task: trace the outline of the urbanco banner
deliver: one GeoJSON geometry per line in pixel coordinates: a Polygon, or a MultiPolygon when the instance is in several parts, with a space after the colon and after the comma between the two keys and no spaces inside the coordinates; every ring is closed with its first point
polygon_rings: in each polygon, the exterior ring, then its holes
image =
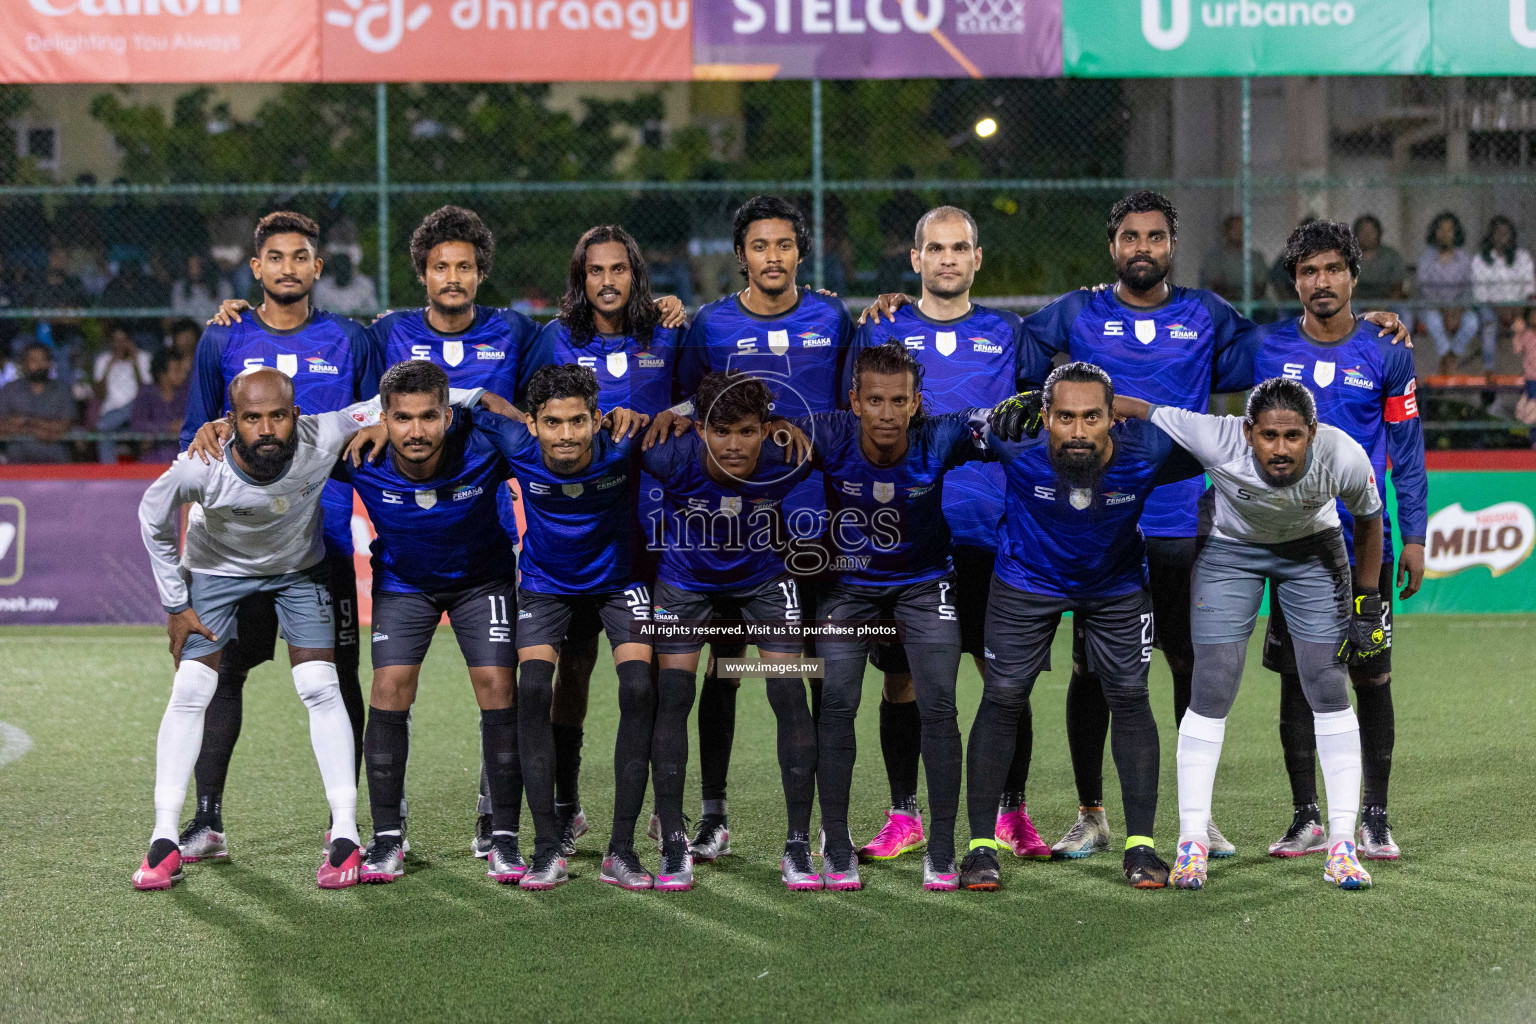
{"type": "Polygon", "coordinates": [[[1079,77],[1202,76],[1352,74],[1418,74],[1430,71],[1431,37],[1430,0],[1063,0],[1063,59],[1066,74],[1079,77]]]}
{"type": "Polygon", "coordinates": [[[1433,5],[1433,73],[1441,75],[1536,75],[1536,0],[1437,0],[1433,5]]]}

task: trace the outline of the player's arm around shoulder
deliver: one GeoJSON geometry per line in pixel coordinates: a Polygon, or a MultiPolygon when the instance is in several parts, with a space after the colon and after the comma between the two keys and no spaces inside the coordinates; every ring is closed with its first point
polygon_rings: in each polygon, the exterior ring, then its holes
{"type": "Polygon", "coordinates": [[[1248,447],[1241,417],[1197,413],[1176,407],[1159,405],[1150,407],[1147,422],[1208,468],[1223,465],[1245,455],[1248,447]]]}

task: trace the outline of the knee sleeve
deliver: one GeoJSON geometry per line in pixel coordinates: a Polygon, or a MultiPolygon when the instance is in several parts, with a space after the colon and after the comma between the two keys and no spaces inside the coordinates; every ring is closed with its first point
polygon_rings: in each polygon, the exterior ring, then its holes
{"type": "Polygon", "coordinates": [[[1314,713],[1326,714],[1350,709],[1347,668],[1338,659],[1334,645],[1310,642],[1293,638],[1293,647],[1302,688],[1314,713]]]}
{"type": "Polygon", "coordinates": [[[649,663],[632,661],[619,664],[616,670],[619,680],[618,700],[621,713],[650,713],[655,709],[657,697],[651,679],[649,663]]]}
{"type": "Polygon", "coordinates": [[[339,678],[336,666],[333,662],[313,661],[293,666],[292,675],[298,695],[307,707],[313,708],[329,704],[333,701],[339,701],[341,696],[339,678]]]}
{"type": "Polygon", "coordinates": [[[174,677],[169,709],[177,711],[203,712],[211,702],[218,686],[219,675],[202,662],[185,659],[177,669],[174,677]]]}
{"type": "Polygon", "coordinates": [[[1247,646],[1245,641],[1211,644],[1195,644],[1196,653],[1189,710],[1207,719],[1225,719],[1234,703],[1240,684],[1246,658],[1247,646]]]}

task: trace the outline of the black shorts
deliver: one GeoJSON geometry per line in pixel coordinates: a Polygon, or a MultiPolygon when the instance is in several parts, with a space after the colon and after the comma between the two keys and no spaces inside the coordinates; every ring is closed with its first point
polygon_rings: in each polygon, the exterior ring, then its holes
{"type": "MultiPolygon", "coordinates": [[[[1269,585],[1270,609],[1268,625],[1264,640],[1262,663],[1265,668],[1274,672],[1293,675],[1298,673],[1289,629],[1275,591],[1275,586],[1272,581],[1269,585]]],[[[1387,674],[1391,672],[1391,660],[1393,613],[1393,593],[1395,566],[1393,562],[1384,562],[1378,583],[1382,604],[1382,626],[1385,637],[1385,651],[1373,660],[1370,670],[1373,674],[1387,674]]]]}
{"type": "Polygon", "coordinates": [[[518,649],[547,645],[559,649],[567,639],[581,636],[575,626],[583,619],[600,621],[612,648],[628,643],[650,644],[650,638],[641,635],[633,628],[651,621],[652,600],[649,585],[642,583],[635,583],[623,590],[586,594],[548,594],[518,590],[517,645],[518,649]]]}
{"type": "MultiPolygon", "coordinates": [[[[955,578],[952,573],[931,581],[887,587],[852,586],[840,584],[829,585],[821,594],[816,620],[820,624],[837,622],[853,625],[869,623],[898,623],[902,633],[902,644],[960,645],[958,613],[955,601],[955,578]]],[[[855,636],[847,639],[818,637],[817,655],[827,659],[866,658],[874,642],[855,636]]]]}
{"type": "Polygon", "coordinates": [[[517,661],[513,624],[518,614],[516,589],[508,578],[449,591],[405,593],[375,590],[373,596],[371,661],[375,667],[422,664],[443,614],[447,614],[467,666],[515,668],[517,661]]]}
{"type": "MultiPolygon", "coordinates": [[[[1197,538],[1147,537],[1146,542],[1149,589],[1155,621],[1154,647],[1192,666],[1193,660],[1190,611],[1191,599],[1191,582],[1198,545],[1197,538]]],[[[1076,664],[1083,665],[1084,651],[1081,625],[1074,615],[1073,658],[1076,664]]]]}
{"type": "MultiPolygon", "coordinates": [[[[779,626],[800,625],[803,621],[797,583],[794,577],[786,575],[758,586],[739,590],[695,592],[667,583],[657,583],[654,593],[653,621],[659,626],[670,623],[707,622],[711,620],[730,620],[779,626]]],[[[743,633],[734,642],[742,646],[755,645],[761,651],[801,654],[803,643],[800,637],[766,636],[752,638],[743,633]]],[[[657,637],[653,645],[657,654],[691,654],[701,650],[705,642],[703,637],[683,635],[668,638],[657,637]]],[[[710,641],[723,645],[733,642],[721,638],[710,641]]]]}
{"type": "MultiPolygon", "coordinates": [[[[247,673],[259,665],[274,658],[279,631],[275,602],[271,594],[253,594],[241,600],[236,610],[236,634],[224,647],[220,664],[222,672],[247,673]]],[[[328,556],[323,564],[328,575],[327,585],[335,612],[336,633],[334,646],[338,663],[343,661],[342,648],[357,648],[359,643],[358,628],[355,566],[351,555],[328,556]]]]}
{"type": "MultiPolygon", "coordinates": [[[[966,545],[956,545],[953,555],[955,575],[955,605],[958,610],[962,653],[982,658],[985,650],[985,621],[987,602],[996,559],[995,550],[966,545]]],[[[904,649],[900,644],[876,644],[870,653],[870,664],[878,670],[889,673],[907,673],[909,668],[904,649]]]]}
{"type": "Polygon", "coordinates": [[[1087,670],[1098,673],[1105,686],[1146,689],[1153,642],[1154,620],[1150,595],[1145,589],[1112,598],[1091,599],[1043,596],[1022,591],[995,577],[991,587],[986,624],[988,684],[1032,686],[1035,678],[1047,667],[1051,646],[1062,615],[1072,610],[1075,627],[1083,630],[1087,670]]]}

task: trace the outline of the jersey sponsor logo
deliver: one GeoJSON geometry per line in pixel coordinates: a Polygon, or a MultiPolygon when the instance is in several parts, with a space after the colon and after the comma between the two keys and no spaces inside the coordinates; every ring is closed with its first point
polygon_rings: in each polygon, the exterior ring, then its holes
{"type": "Polygon", "coordinates": [[[243,360],[243,366],[244,370],[249,370],[265,366],[266,360],[262,357],[249,357],[243,360]]]}
{"type": "Polygon", "coordinates": [[[337,375],[339,372],[339,367],[318,356],[306,358],[306,362],[309,372],[331,375],[337,375]]]}
{"type": "Polygon", "coordinates": [[[1130,493],[1114,491],[1114,492],[1104,492],[1104,504],[1107,506],[1114,506],[1134,501],[1136,497],[1134,493],[1130,493]]]}
{"type": "Polygon", "coordinates": [[[1282,375],[1286,378],[1299,381],[1303,379],[1302,376],[1304,368],[1304,364],[1300,363],[1284,363],[1282,375]]]}
{"type": "Polygon", "coordinates": [[[955,331],[942,331],[935,334],[935,348],[941,355],[950,356],[955,352],[957,345],[955,331]]]}
{"type": "Polygon", "coordinates": [[[255,509],[250,507],[234,506],[231,511],[235,516],[246,517],[254,515],[255,509]]]}
{"type": "Polygon", "coordinates": [[[844,493],[852,497],[862,497],[862,483],[854,481],[843,481],[840,485],[840,490],[844,493]]]}
{"type": "Polygon", "coordinates": [[[752,337],[737,339],[736,346],[739,352],[743,354],[755,354],[757,339],[752,337]]]}
{"type": "Polygon", "coordinates": [[[476,485],[464,484],[453,489],[451,500],[456,502],[473,498],[484,493],[484,488],[476,485]]]}
{"type": "Polygon", "coordinates": [[[915,498],[927,493],[932,490],[934,485],[930,484],[928,485],[920,485],[909,487],[907,491],[909,498],[915,498]]]}
{"type": "Polygon", "coordinates": [[[1035,497],[1041,500],[1055,502],[1055,489],[1050,487],[1036,485],[1033,492],[1035,497]]]}
{"type": "Polygon", "coordinates": [[[621,351],[607,354],[606,367],[609,375],[615,377],[622,377],[626,374],[628,367],[628,360],[627,353],[621,351]]]}
{"type": "Polygon", "coordinates": [[[1134,325],[1134,330],[1137,340],[1144,344],[1149,344],[1156,338],[1156,322],[1151,320],[1135,320],[1134,325]]]}
{"type": "Polygon", "coordinates": [[[459,366],[464,360],[464,346],[462,341],[444,341],[442,351],[443,360],[449,366],[459,366]]]}
{"type": "Polygon", "coordinates": [[[1198,333],[1194,330],[1181,323],[1173,323],[1168,325],[1169,336],[1173,339],[1178,340],[1194,340],[1198,337],[1198,333]]]}
{"type": "Polygon", "coordinates": [[[388,634],[377,632],[373,632],[371,635],[372,642],[384,642],[389,640],[388,634]]]}
{"type": "Polygon", "coordinates": [[[416,490],[414,493],[414,498],[416,505],[425,510],[429,510],[437,505],[438,497],[437,492],[434,488],[429,490],[416,490]]]}
{"type": "Polygon", "coordinates": [[[548,485],[538,481],[528,481],[528,488],[531,493],[537,495],[547,495],[551,492],[548,485]]]}
{"type": "Polygon", "coordinates": [[[831,339],[814,331],[806,331],[797,336],[801,339],[801,348],[812,348],[829,347],[831,343],[831,339]]]}
{"type": "Polygon", "coordinates": [[[664,607],[658,605],[653,608],[652,617],[654,621],[667,622],[674,622],[679,621],[677,613],[671,612],[664,607]]]}
{"type": "Polygon", "coordinates": [[[1124,334],[1124,327],[1123,322],[1116,320],[1111,320],[1104,323],[1103,333],[1107,337],[1122,337],[1124,334]]]}
{"type": "Polygon", "coordinates": [[[770,330],[768,334],[768,346],[771,353],[781,356],[787,354],[789,347],[788,330],[770,330]]]}
{"type": "Polygon", "coordinates": [[[564,495],[573,498],[578,497],[584,493],[584,485],[579,482],[574,484],[565,484],[561,485],[561,490],[564,495]]]}
{"type": "Polygon", "coordinates": [[[878,501],[882,503],[888,503],[894,498],[895,492],[895,483],[875,481],[872,485],[872,496],[878,501]]]}
{"type": "Polygon", "coordinates": [[[977,353],[990,354],[1002,354],[1003,348],[1001,344],[993,342],[982,336],[973,336],[969,339],[972,343],[973,351],[977,353]]]}
{"type": "Polygon", "coordinates": [[[1519,501],[1503,501],[1478,511],[1467,511],[1459,502],[1437,511],[1430,517],[1427,527],[1426,577],[1439,578],[1451,576],[1478,565],[1486,566],[1495,578],[1515,569],[1529,557],[1536,542],[1536,517],[1529,506],[1519,501]]]}
{"type": "Polygon", "coordinates": [[[429,345],[412,345],[410,349],[411,354],[410,358],[414,360],[431,360],[431,349],[429,345]]]}
{"type": "Polygon", "coordinates": [[[403,496],[399,493],[388,490],[381,490],[381,494],[382,502],[386,504],[403,505],[403,496]]]}
{"type": "Polygon", "coordinates": [[[1335,380],[1336,368],[1336,363],[1319,360],[1314,363],[1313,372],[1313,378],[1318,387],[1327,387],[1335,380]]]}
{"type": "Polygon", "coordinates": [[[1358,388],[1375,390],[1376,382],[1365,376],[1358,366],[1343,369],[1344,377],[1343,381],[1344,385],[1358,388]]]}
{"type": "Polygon", "coordinates": [[[298,369],[298,355],[291,353],[278,353],[275,358],[276,369],[290,377],[296,376],[298,369]]]}
{"type": "Polygon", "coordinates": [[[605,477],[599,480],[596,485],[596,490],[600,492],[608,490],[621,485],[627,482],[628,478],[627,474],[618,474],[611,476],[605,477]]]}
{"type": "Polygon", "coordinates": [[[1411,379],[1402,395],[1398,396],[1390,396],[1386,399],[1385,418],[1387,422],[1402,422],[1418,416],[1418,409],[1416,399],[1416,379],[1411,379]]]}
{"type": "Polygon", "coordinates": [[[909,350],[920,351],[925,349],[926,341],[924,335],[913,335],[903,339],[904,344],[909,350]]]}
{"type": "Polygon", "coordinates": [[[665,367],[665,360],[663,357],[644,352],[637,354],[637,362],[639,367],[646,369],[658,369],[665,367]]]}
{"type": "MultiPolygon", "coordinates": [[[[477,360],[503,361],[507,357],[505,352],[488,343],[478,343],[472,346],[477,360]]],[[[463,343],[450,343],[461,345],[463,343]]],[[[447,347],[445,343],[445,355],[447,347]]]]}

